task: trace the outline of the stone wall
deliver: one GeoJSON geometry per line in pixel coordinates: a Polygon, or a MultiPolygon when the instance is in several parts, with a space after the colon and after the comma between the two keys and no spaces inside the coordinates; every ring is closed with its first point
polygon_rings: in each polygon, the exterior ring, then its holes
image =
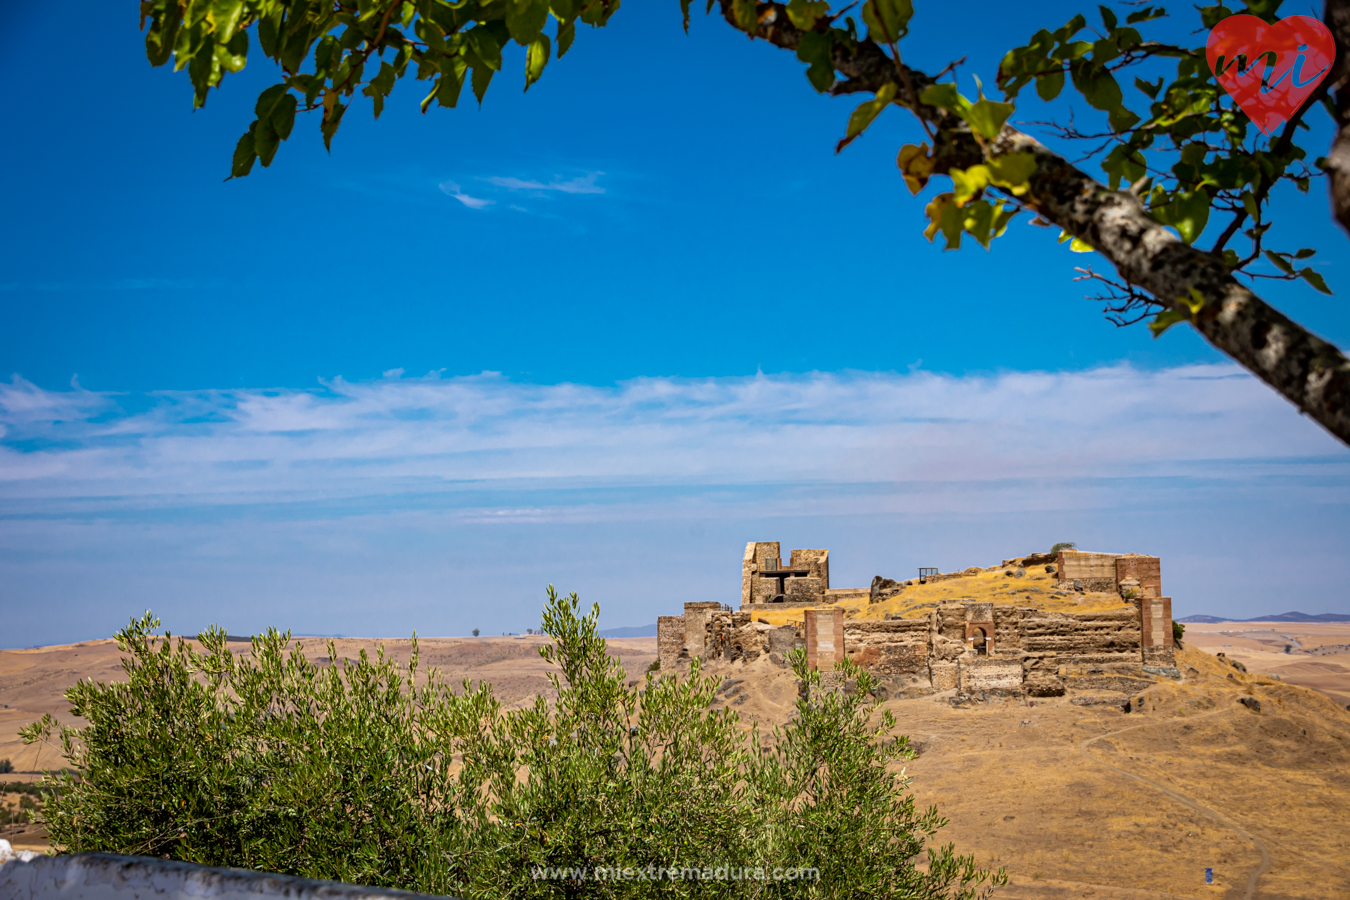
{"type": "Polygon", "coordinates": [[[1144,597],[1139,600],[1139,618],[1141,630],[1142,663],[1151,670],[1170,675],[1175,671],[1174,639],[1170,597],[1144,597]]]}
{"type": "Polygon", "coordinates": [[[966,693],[981,692],[1022,692],[1024,677],[1023,666],[1020,660],[983,657],[960,659],[959,668],[959,688],[966,693]]]}
{"type": "Polygon", "coordinates": [[[808,609],[805,612],[805,642],[808,664],[811,669],[827,671],[833,669],[835,662],[843,659],[845,654],[845,637],[843,623],[843,609],[836,607],[808,609]]]}
{"type": "Polygon", "coordinates": [[[670,670],[675,668],[685,648],[685,624],[683,616],[658,616],[657,629],[658,658],[661,670],[670,670]]]}
{"type": "Polygon", "coordinates": [[[684,606],[685,650],[689,659],[703,658],[710,647],[708,646],[709,618],[714,612],[721,611],[721,604],[716,602],[686,602],[684,606]]]}
{"type": "Polygon", "coordinates": [[[1116,584],[1116,559],[1122,554],[1092,552],[1072,550],[1060,550],[1057,560],[1058,580],[1062,586],[1080,582],[1085,590],[1096,591],[1114,591],[1116,584]]]}
{"type": "Polygon", "coordinates": [[[743,557],[742,586],[742,605],[763,601],[755,600],[754,595],[756,573],[760,572],[760,560],[767,558],[781,558],[780,542],[748,542],[743,557]]]}
{"type": "Polygon", "coordinates": [[[929,675],[929,621],[925,619],[871,620],[848,621],[844,627],[844,641],[850,659],[857,665],[882,678],[904,676],[929,675]]]}
{"type": "Polygon", "coordinates": [[[1139,582],[1141,597],[1160,597],[1162,594],[1160,572],[1160,561],[1159,557],[1134,554],[1128,554],[1116,558],[1116,584],[1132,579],[1139,582]]]}
{"type": "Polygon", "coordinates": [[[790,552],[790,568],[807,568],[810,572],[809,577],[819,580],[820,584],[819,589],[821,593],[829,589],[829,549],[797,549],[790,552]]]}

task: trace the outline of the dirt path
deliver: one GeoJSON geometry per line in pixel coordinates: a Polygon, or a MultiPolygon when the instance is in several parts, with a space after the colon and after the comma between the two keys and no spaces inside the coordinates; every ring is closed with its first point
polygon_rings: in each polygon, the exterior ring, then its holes
{"type": "MultiPolygon", "coordinates": [[[[1209,818],[1234,831],[1251,843],[1260,854],[1260,865],[1249,875],[1243,900],[1255,900],[1258,880],[1270,869],[1271,863],[1269,852],[1265,844],[1234,821],[1215,810],[1191,798],[1176,792],[1158,782],[1093,757],[1088,751],[1088,747],[1094,743],[1109,737],[1168,721],[1176,721],[1179,717],[1148,722],[1106,733],[1079,742],[1079,752],[1091,761],[1128,777],[1154,789],[1184,806],[1209,818]]],[[[1183,717],[1188,722],[1233,711],[1238,705],[1234,703],[1226,707],[1201,715],[1183,717]]]]}

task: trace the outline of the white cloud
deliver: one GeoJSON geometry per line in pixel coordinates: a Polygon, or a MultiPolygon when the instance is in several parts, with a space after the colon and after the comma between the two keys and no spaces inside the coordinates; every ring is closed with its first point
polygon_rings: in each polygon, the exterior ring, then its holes
{"type": "Polygon", "coordinates": [[[457,200],[470,209],[482,209],[496,201],[488,199],[474,197],[462,192],[460,186],[451,180],[438,184],[441,191],[457,200]]]}
{"type": "Polygon", "coordinates": [[[596,184],[596,180],[605,173],[597,171],[563,181],[555,179],[548,182],[513,177],[495,176],[479,179],[495,186],[511,191],[556,192],[570,194],[605,194],[606,190],[596,184]]]}
{"type": "Polygon", "coordinates": [[[1249,376],[1232,366],[1194,366],[1150,372],[1119,366],[1076,373],[1015,373],[961,378],[934,374],[845,374],[709,379],[642,378],[613,387],[517,384],[491,373],[473,377],[404,379],[392,369],[379,381],[357,385],[336,378],[317,390],[232,390],[158,393],[149,411],[121,414],[115,397],[86,391],[45,391],[18,377],[0,388],[0,425],[9,431],[0,447],[0,497],[119,497],[173,504],[233,503],[265,493],[277,502],[454,490],[453,485],[562,485],[599,491],[614,486],[955,483],[1173,477],[1204,469],[1214,475],[1313,458],[1347,463],[1345,450],[1249,376]]]}

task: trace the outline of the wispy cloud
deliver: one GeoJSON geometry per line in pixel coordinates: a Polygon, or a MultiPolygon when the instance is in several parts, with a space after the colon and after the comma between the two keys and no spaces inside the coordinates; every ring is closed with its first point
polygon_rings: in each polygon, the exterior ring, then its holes
{"type": "Polygon", "coordinates": [[[398,369],[364,385],[335,379],[314,390],[232,390],[157,393],[148,411],[122,414],[116,397],[85,391],[46,391],[18,377],[0,388],[0,497],[87,496],[138,498],[173,503],[230,503],[264,492],[278,501],[455,489],[455,485],[557,484],[601,490],[617,485],[869,484],[879,482],[989,483],[1010,480],[1168,477],[1204,470],[1217,477],[1234,466],[1319,457],[1348,462],[1343,449],[1321,432],[1294,419],[1285,405],[1247,375],[1230,366],[1194,366],[1151,372],[1120,366],[1077,373],[1022,373],[960,378],[931,374],[842,374],[689,380],[646,377],[613,387],[516,384],[499,376],[404,378],[398,369]]]}
{"type": "Polygon", "coordinates": [[[514,177],[494,176],[479,179],[485,182],[510,191],[549,192],[557,192],[567,194],[605,194],[606,190],[595,183],[604,172],[590,172],[583,176],[578,176],[565,181],[555,179],[548,182],[514,177]]]}
{"type": "Polygon", "coordinates": [[[445,181],[438,185],[441,191],[457,200],[467,207],[476,210],[482,209],[496,202],[489,199],[474,197],[462,192],[460,185],[452,181],[445,181]]]}

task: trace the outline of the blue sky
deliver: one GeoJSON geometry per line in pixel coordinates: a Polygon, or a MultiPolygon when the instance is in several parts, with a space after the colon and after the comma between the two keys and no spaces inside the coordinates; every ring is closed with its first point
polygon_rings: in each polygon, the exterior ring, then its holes
{"type": "MultiPolygon", "coordinates": [[[[89,3],[62,14],[6,4],[0,21],[11,47],[0,65],[11,91],[0,203],[0,374],[0,595],[6,647],[101,636],[148,606],[179,631],[207,625],[360,634],[499,632],[531,626],[548,581],[602,602],[609,625],[641,624],[686,599],[735,599],[740,548],[750,539],[832,548],[836,579],[859,584],[921,565],[980,565],[1058,541],[1160,554],[1178,612],[1346,611],[1348,452],[1180,326],[1155,342],[1142,328],[1115,329],[1071,279],[1079,257],[1019,220],[992,249],[944,253],[922,238],[922,201],[911,198],[894,170],[894,150],[919,132],[895,110],[839,156],[832,151],[853,103],[815,95],[794,59],[698,15],[684,36],[675,0],[626,5],[604,31],[582,30],[574,49],[525,94],[518,70],[497,79],[484,105],[417,114],[418,84],[397,88],[379,123],[358,103],[326,154],[314,123],[302,118],[272,167],[225,183],[230,151],[273,72],[260,57],[194,114],[185,77],[146,64],[133,6],[89,3]],[[54,67],[42,36],[58,28],[76,52],[54,67]]],[[[988,84],[1002,51],[1075,12],[1074,5],[920,4],[905,48],[908,62],[935,70],[963,54],[988,84]]],[[[1261,284],[1264,297],[1339,346],[1350,344],[1344,235],[1331,225],[1321,184],[1281,198],[1279,232],[1288,246],[1314,246],[1334,298],[1297,285],[1261,284]]],[[[1318,118],[1309,146],[1327,146],[1331,132],[1318,118]]]]}

